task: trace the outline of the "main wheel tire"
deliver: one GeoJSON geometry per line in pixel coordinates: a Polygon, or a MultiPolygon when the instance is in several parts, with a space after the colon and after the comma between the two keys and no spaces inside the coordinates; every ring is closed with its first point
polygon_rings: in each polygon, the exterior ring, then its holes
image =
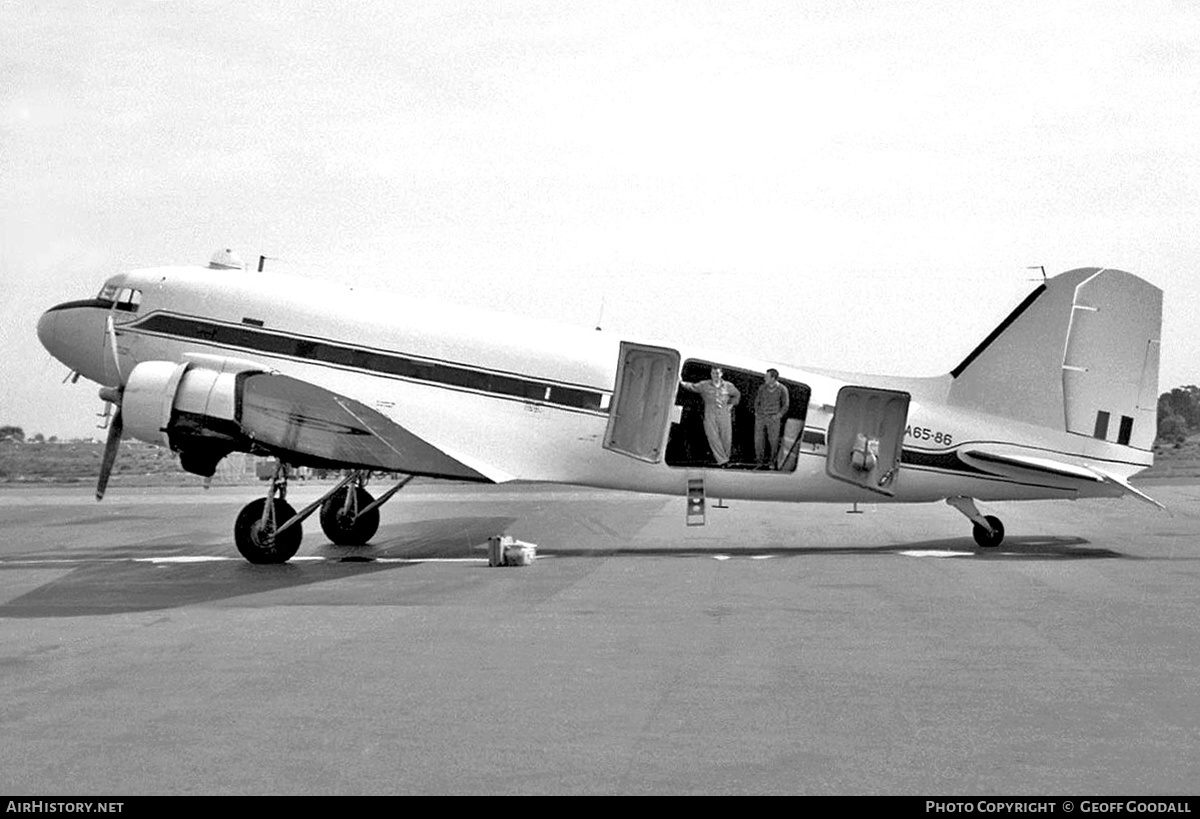
{"type": "MultiPolygon", "coordinates": [[[[261,498],[245,506],[236,518],[234,533],[237,549],[247,561],[256,564],[283,564],[297,553],[302,539],[302,528],[300,524],[294,525],[280,534],[263,530],[262,517],[266,502],[266,498],[261,498]]],[[[296,512],[285,500],[274,499],[274,521],[276,527],[294,516],[296,512]]]]}
{"type": "Polygon", "coordinates": [[[999,546],[1003,540],[1005,534],[1003,525],[999,518],[989,515],[984,517],[993,529],[993,533],[989,533],[984,527],[976,524],[973,528],[973,535],[974,539],[979,546],[985,548],[994,548],[999,546]]]}
{"type": "MultiPolygon", "coordinates": [[[[367,544],[378,530],[380,519],[378,507],[365,514],[351,515],[344,512],[347,495],[352,487],[345,487],[326,500],[322,505],[320,512],[320,523],[323,531],[333,544],[345,546],[357,546],[367,544]]],[[[361,510],[373,502],[374,498],[363,487],[353,487],[356,492],[356,508],[361,510]]]]}

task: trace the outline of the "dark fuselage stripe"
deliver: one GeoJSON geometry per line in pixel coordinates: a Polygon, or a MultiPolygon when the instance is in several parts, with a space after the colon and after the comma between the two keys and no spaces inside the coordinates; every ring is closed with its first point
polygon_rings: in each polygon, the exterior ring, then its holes
{"type": "Polygon", "coordinates": [[[226,325],[194,318],[162,313],[155,313],[125,328],[228,347],[299,359],[430,383],[574,409],[603,413],[601,392],[506,374],[468,368],[460,365],[422,360],[393,353],[364,349],[326,340],[308,338],[262,330],[246,325],[226,325]]]}

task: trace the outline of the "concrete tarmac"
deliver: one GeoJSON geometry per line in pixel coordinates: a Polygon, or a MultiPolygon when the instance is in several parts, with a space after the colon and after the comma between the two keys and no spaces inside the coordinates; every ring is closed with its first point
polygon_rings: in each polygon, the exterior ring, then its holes
{"type": "MultiPolygon", "coordinates": [[[[945,505],[843,507],[736,502],[709,510],[707,526],[686,528],[684,499],[549,487],[430,485],[410,486],[385,507],[374,544],[349,550],[330,546],[311,517],[298,558],[285,566],[252,566],[239,559],[231,539],[233,518],[260,489],[112,489],[103,504],[91,500],[91,488],[0,488],[0,792],[15,795],[255,794],[698,794],[1195,795],[1200,766],[1200,485],[1143,486],[1172,509],[1166,514],[1134,500],[980,504],[1006,522],[1007,541],[995,551],[976,551],[966,519],[945,505]],[[488,568],[485,540],[501,533],[539,544],[539,559],[529,567],[488,568]]],[[[297,509],[322,488],[293,483],[290,499],[297,509]]]]}

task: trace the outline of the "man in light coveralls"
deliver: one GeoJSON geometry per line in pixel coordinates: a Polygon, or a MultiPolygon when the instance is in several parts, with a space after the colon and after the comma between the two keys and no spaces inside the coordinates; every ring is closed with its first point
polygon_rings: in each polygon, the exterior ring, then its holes
{"type": "Polygon", "coordinates": [[[710,369],[710,380],[692,383],[680,382],[683,388],[701,395],[704,403],[703,427],[712,453],[717,466],[724,467],[729,463],[732,440],[732,428],[731,411],[740,400],[740,392],[736,387],[723,379],[723,370],[717,366],[710,369]]]}

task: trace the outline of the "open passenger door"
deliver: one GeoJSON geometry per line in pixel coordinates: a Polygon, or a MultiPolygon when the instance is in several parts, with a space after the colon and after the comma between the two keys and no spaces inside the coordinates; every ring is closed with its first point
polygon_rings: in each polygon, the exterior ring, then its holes
{"type": "Polygon", "coordinates": [[[829,432],[826,471],[829,476],[888,496],[895,496],[910,397],[910,393],[857,386],[846,386],[839,391],[833,421],[829,432]]]}
{"type": "Polygon", "coordinates": [[[670,349],[622,342],[604,447],[639,460],[655,463],[662,459],[679,382],[680,357],[678,352],[670,349]]]}

